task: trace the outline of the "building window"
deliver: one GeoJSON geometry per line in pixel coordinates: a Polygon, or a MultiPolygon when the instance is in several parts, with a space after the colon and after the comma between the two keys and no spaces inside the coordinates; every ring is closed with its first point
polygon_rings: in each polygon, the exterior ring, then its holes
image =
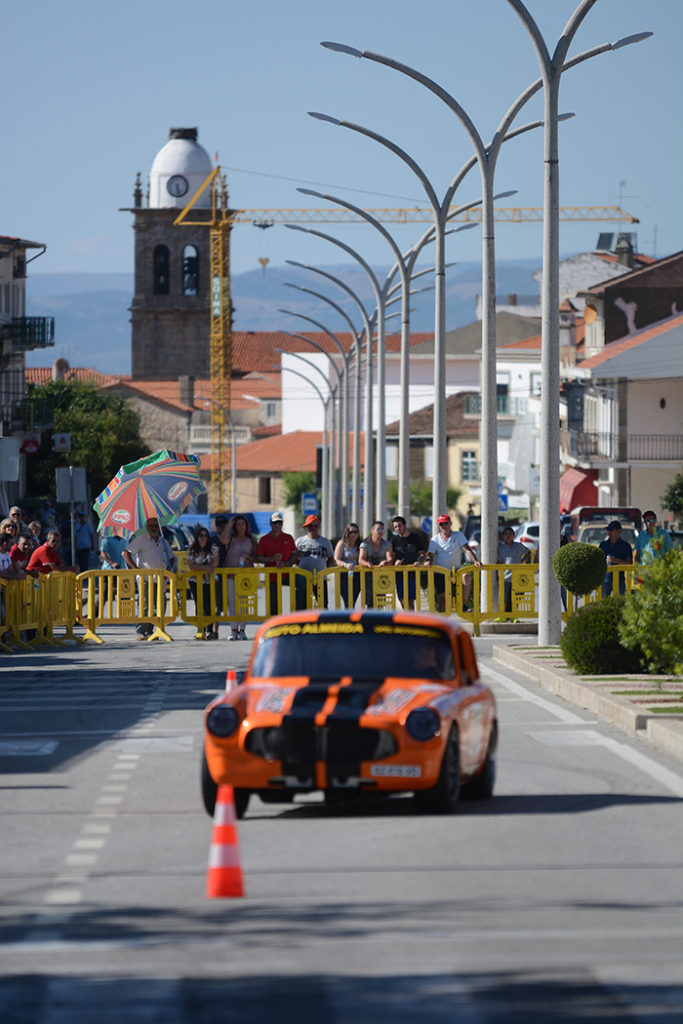
{"type": "Polygon", "coordinates": [[[169,267],[170,263],[168,246],[160,245],[154,249],[153,264],[153,293],[156,295],[165,295],[169,294],[170,286],[170,271],[169,267]]]}
{"type": "Polygon", "coordinates": [[[276,419],[277,415],[277,403],[273,401],[274,402],[266,402],[266,421],[269,423],[276,419]]]}
{"type": "Polygon", "coordinates": [[[386,445],[385,463],[386,477],[389,478],[398,478],[398,446],[394,444],[386,445]]]}
{"type": "Polygon", "coordinates": [[[271,477],[259,477],[258,483],[259,505],[270,505],[271,501],[271,477]]]}
{"type": "Polygon", "coordinates": [[[541,396],[541,373],[537,372],[532,372],[530,375],[530,392],[532,396],[537,397],[541,396]]]}
{"type": "Polygon", "coordinates": [[[478,479],[478,468],[476,451],[468,450],[463,450],[461,454],[461,479],[464,481],[474,481],[478,479]]]}
{"type": "Polygon", "coordinates": [[[199,295],[199,257],[197,248],[193,245],[186,245],[183,251],[182,273],[183,287],[183,295],[199,295]]]}
{"type": "Polygon", "coordinates": [[[426,480],[432,480],[434,475],[434,450],[433,445],[427,445],[424,449],[424,475],[426,480]]]}

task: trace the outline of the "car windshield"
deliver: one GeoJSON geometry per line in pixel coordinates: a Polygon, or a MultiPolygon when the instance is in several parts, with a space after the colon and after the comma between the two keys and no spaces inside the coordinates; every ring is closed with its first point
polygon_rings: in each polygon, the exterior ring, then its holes
{"type": "MultiPolygon", "coordinates": [[[[583,543],[598,545],[603,541],[608,539],[608,535],[604,526],[588,527],[582,530],[578,539],[583,543]]],[[[622,527],[620,537],[620,539],[627,542],[632,546],[635,544],[636,535],[635,530],[626,527],[622,527]]]]}
{"type": "Polygon", "coordinates": [[[386,624],[370,624],[344,621],[338,622],[286,623],[275,625],[266,631],[259,643],[251,670],[251,676],[268,677],[304,676],[319,679],[338,679],[347,675],[356,680],[391,677],[451,680],[455,674],[453,654],[448,636],[440,630],[428,627],[386,624]]]}

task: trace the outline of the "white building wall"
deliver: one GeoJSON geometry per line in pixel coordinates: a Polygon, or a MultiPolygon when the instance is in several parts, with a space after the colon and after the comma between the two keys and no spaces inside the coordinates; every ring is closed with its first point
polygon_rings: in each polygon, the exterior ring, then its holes
{"type": "Polygon", "coordinates": [[[667,434],[678,435],[683,434],[683,377],[660,381],[631,381],[628,390],[628,434],[667,434]]]}

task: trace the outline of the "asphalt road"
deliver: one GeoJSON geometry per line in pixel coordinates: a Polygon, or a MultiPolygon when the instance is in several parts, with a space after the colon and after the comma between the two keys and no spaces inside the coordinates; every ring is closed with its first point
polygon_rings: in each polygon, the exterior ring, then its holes
{"type": "Polygon", "coordinates": [[[492,639],[476,640],[483,673],[498,697],[501,737],[496,796],[488,803],[465,803],[455,817],[417,817],[408,798],[330,812],[313,798],[290,807],[253,803],[238,829],[246,898],[206,900],[206,867],[213,826],[201,807],[198,779],[203,706],[223,686],[227,667],[244,667],[251,644],[192,642],[190,627],[177,626],[174,643],[136,644],[131,627],[103,631],[106,644],[2,657],[0,664],[0,797],[2,812],[0,855],[0,1021],[4,1024],[205,1024],[294,1021],[298,1024],[448,1024],[635,1021],[662,1024],[681,1020],[683,992],[682,941],[683,768],[666,756],[491,663],[492,639]]]}

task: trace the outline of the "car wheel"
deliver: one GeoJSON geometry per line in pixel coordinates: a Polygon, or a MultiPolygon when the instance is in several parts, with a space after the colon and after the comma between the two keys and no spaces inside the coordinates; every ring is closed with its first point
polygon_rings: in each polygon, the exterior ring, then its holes
{"type": "Polygon", "coordinates": [[[251,794],[249,790],[241,789],[233,789],[234,797],[235,812],[237,819],[242,819],[246,812],[251,794]]]}
{"type": "Polygon", "coordinates": [[[485,758],[481,772],[465,785],[462,792],[463,798],[477,800],[490,799],[493,795],[496,771],[495,758],[497,743],[497,725],[494,721],[485,758]]]}
{"type": "Polygon", "coordinates": [[[217,786],[210,774],[206,757],[205,752],[203,752],[201,766],[201,787],[202,797],[205,809],[208,815],[213,817],[215,811],[215,807],[217,796],[217,786]]]}
{"type": "MultiPolygon", "coordinates": [[[[203,753],[201,768],[201,787],[203,803],[207,813],[210,817],[214,817],[218,786],[211,776],[209,771],[205,753],[203,753]]],[[[241,819],[246,812],[251,794],[249,790],[239,789],[233,789],[236,819],[241,819]]]]}
{"type": "Polygon", "coordinates": [[[435,786],[429,789],[415,792],[414,799],[416,809],[421,813],[449,814],[455,812],[460,790],[460,772],[459,749],[457,729],[453,727],[449,735],[442,761],[439,777],[435,786]]]}

